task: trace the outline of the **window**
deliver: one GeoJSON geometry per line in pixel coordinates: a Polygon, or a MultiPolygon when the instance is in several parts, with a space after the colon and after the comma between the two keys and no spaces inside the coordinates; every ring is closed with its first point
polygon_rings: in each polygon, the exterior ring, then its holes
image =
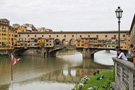
{"type": "Polygon", "coordinates": [[[82,37],[82,35],[79,36],[82,37]]]}
{"type": "Polygon", "coordinates": [[[55,36],[58,37],[58,36],[59,35],[55,36]]]}
{"type": "Polygon", "coordinates": [[[29,35],[28,36],[29,38],[29,35]]]}
{"type": "Polygon", "coordinates": [[[107,37],[107,35],[104,36],[107,37]]]}
{"type": "Polygon", "coordinates": [[[98,34],[96,37],[98,38],[98,34]]]}
{"type": "Polygon", "coordinates": [[[87,36],[90,37],[90,35],[87,36]]]}
{"type": "Polygon", "coordinates": [[[35,36],[36,38],[36,35],[35,36]]]}
{"type": "Polygon", "coordinates": [[[116,46],[111,46],[114,47],[116,46]]]}
{"type": "Polygon", "coordinates": [[[125,37],[125,35],[122,36],[125,37]]]}
{"type": "Polygon", "coordinates": [[[116,38],[116,35],[113,36],[116,38]]]}
{"type": "Polygon", "coordinates": [[[66,37],[66,35],[63,36],[66,37]]]}
{"type": "Polygon", "coordinates": [[[74,35],[71,36],[74,37],[74,35]]]}
{"type": "Polygon", "coordinates": [[[21,35],[18,36],[21,37],[21,35]]]}
{"type": "Polygon", "coordinates": [[[48,36],[51,37],[51,35],[48,36]]]}
{"type": "Polygon", "coordinates": [[[41,36],[44,37],[44,35],[41,36]]]}

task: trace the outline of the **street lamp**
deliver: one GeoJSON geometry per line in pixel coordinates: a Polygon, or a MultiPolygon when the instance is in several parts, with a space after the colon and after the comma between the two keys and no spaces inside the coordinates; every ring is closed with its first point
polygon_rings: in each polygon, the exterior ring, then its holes
{"type": "Polygon", "coordinates": [[[116,14],[117,19],[118,17],[118,44],[120,48],[120,18],[121,20],[123,10],[119,7],[118,7],[115,12],[116,14]]]}

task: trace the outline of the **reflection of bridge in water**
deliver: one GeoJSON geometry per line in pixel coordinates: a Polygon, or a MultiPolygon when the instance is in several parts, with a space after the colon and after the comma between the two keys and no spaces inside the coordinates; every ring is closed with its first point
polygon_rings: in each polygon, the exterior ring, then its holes
{"type": "Polygon", "coordinates": [[[56,70],[43,75],[39,78],[37,79],[40,79],[42,81],[52,81],[63,82],[76,83],[80,81],[82,77],[83,78],[84,76],[88,76],[93,75],[94,72],[97,72],[97,70],[101,71],[104,70],[108,70],[105,68],[108,68],[109,70],[110,67],[102,65],[99,65],[95,63],[89,63],[89,60],[85,60],[84,59],[83,64],[82,66],[74,67],[70,67],[64,68],[60,70],[56,70]]]}

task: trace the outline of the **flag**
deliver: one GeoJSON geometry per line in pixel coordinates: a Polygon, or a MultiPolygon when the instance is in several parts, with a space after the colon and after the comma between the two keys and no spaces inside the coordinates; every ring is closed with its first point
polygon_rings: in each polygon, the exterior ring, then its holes
{"type": "Polygon", "coordinates": [[[11,53],[11,65],[13,65],[17,63],[20,59],[19,57],[19,59],[15,58],[11,53]]]}

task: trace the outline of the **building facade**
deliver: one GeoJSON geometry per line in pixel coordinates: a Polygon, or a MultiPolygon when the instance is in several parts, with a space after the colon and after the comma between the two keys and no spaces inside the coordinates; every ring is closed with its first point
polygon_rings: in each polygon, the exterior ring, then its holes
{"type": "Polygon", "coordinates": [[[13,49],[13,44],[12,46],[13,41],[12,40],[12,36],[14,36],[14,32],[13,31],[9,29],[9,22],[10,24],[9,20],[5,19],[0,19],[0,50],[4,50],[13,49]]]}
{"type": "MultiPolygon", "coordinates": [[[[72,46],[76,46],[76,48],[116,48],[114,47],[118,45],[118,31],[99,31],[101,32],[97,31],[93,31],[89,32],[22,32],[18,33],[18,37],[19,43],[24,43],[24,41],[29,41],[31,39],[37,40],[38,41],[39,38],[44,38],[49,39],[53,38],[53,41],[51,43],[52,47],[59,45],[65,45],[72,46]]],[[[121,48],[126,50],[127,49],[129,48],[129,42],[128,42],[130,38],[128,38],[129,36],[128,31],[121,31],[120,37],[121,41],[121,48]]],[[[36,41],[37,45],[36,43],[33,47],[38,47],[38,44],[36,41]]],[[[22,47],[24,47],[23,45],[22,47]]],[[[32,47],[31,45],[30,47],[32,47]]]]}
{"type": "Polygon", "coordinates": [[[132,21],[131,27],[129,32],[131,40],[131,42],[135,47],[135,14],[134,17],[132,21]]]}

